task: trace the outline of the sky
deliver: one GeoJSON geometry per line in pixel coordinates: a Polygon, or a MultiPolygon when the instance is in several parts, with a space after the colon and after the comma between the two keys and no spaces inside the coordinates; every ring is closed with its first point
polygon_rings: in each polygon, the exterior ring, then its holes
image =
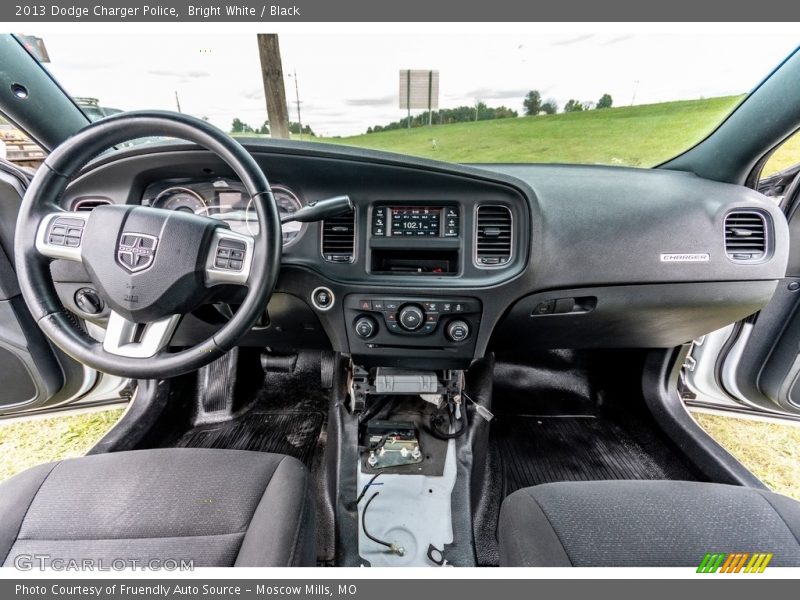
{"type": "MultiPolygon", "coordinates": [[[[297,120],[294,72],[297,76],[302,122],[321,136],[344,136],[364,133],[369,126],[388,123],[406,116],[398,107],[399,69],[432,69],[440,71],[440,108],[484,102],[490,106],[505,105],[521,112],[523,98],[529,90],[538,89],[544,98],[555,98],[562,108],[567,100],[596,101],[605,93],[611,94],[616,106],[746,93],[754,87],[798,45],[799,36],[784,34],[638,34],[634,33],[533,35],[447,34],[280,34],[280,42],[290,119],[297,120]]],[[[267,117],[255,34],[50,34],[42,35],[52,62],[46,65],[71,95],[98,98],[101,105],[125,110],[141,108],[176,109],[176,91],[183,112],[206,118],[227,131],[235,116],[257,128],[267,117]]]]}

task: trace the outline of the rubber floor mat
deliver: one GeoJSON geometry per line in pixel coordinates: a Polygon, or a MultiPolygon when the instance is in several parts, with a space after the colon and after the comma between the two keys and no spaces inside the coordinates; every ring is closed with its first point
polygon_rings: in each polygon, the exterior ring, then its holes
{"type": "Polygon", "coordinates": [[[247,413],[246,417],[215,424],[197,426],[181,436],[175,446],[180,447],[221,448],[277,453],[292,456],[310,465],[313,455],[324,421],[324,415],[319,412],[281,412],[260,411],[247,413]]]}
{"type": "Polygon", "coordinates": [[[502,464],[505,496],[518,489],[548,482],[620,479],[670,479],[668,473],[622,430],[609,421],[593,416],[537,416],[501,415],[493,424],[492,436],[502,464]]]}

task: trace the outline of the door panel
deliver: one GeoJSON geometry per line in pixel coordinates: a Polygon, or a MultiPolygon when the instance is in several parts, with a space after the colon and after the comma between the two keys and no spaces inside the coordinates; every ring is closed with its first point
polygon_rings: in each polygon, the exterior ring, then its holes
{"type": "Polygon", "coordinates": [[[30,314],[20,293],[13,265],[13,237],[19,205],[27,182],[25,174],[0,160],[0,416],[60,405],[79,398],[94,382],[95,374],[52,347],[30,314]]]}

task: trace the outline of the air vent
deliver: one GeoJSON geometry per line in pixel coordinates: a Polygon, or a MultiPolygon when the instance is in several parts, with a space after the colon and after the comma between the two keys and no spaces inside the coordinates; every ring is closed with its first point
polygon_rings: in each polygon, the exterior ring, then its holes
{"type": "Polygon", "coordinates": [[[353,262],[354,258],[355,224],[355,211],[347,215],[327,219],[323,221],[322,242],[322,250],[323,258],[330,262],[346,263],[353,262]]]}
{"type": "Polygon", "coordinates": [[[111,204],[110,200],[103,198],[86,198],[75,201],[72,205],[72,210],[78,212],[89,212],[98,206],[111,204]]]}
{"type": "Polygon", "coordinates": [[[511,260],[512,252],[512,216],[509,208],[502,206],[495,206],[485,205],[478,208],[476,226],[476,261],[479,266],[486,267],[497,267],[505,265],[511,260]]]}
{"type": "Polygon", "coordinates": [[[765,215],[757,211],[738,211],[727,214],[725,221],[725,246],[727,255],[731,260],[745,262],[759,261],[765,258],[767,251],[767,227],[765,215]]]}

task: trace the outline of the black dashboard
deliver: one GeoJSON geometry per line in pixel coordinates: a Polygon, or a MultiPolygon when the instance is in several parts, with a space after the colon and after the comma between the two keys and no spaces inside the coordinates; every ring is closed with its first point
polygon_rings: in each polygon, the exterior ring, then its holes
{"type": "MultiPolygon", "coordinates": [[[[354,201],[355,213],[322,222],[284,225],[282,270],[276,291],[263,319],[242,343],[289,351],[296,348],[327,347],[353,355],[359,363],[414,367],[463,366],[492,348],[661,347],[677,345],[751,314],[767,302],[785,271],[789,235],[783,214],[773,202],[750,189],[708,181],[683,172],[585,166],[531,165],[455,165],[328,145],[261,141],[246,145],[270,179],[281,213],[292,213],[306,204],[346,193],[354,201]],[[759,228],[764,241],[754,248],[734,248],[729,235],[744,214],[759,228]]],[[[63,199],[65,208],[87,210],[100,203],[129,203],[206,214],[243,233],[258,233],[250,201],[225,164],[200,148],[177,144],[165,144],[113,153],[95,161],[69,187],[63,199]]],[[[104,313],[85,314],[74,299],[88,281],[79,264],[54,263],[53,272],[63,303],[96,327],[103,324],[104,313]]],[[[208,310],[185,317],[174,342],[186,345],[210,334],[225,317],[219,310],[208,310]]]]}

